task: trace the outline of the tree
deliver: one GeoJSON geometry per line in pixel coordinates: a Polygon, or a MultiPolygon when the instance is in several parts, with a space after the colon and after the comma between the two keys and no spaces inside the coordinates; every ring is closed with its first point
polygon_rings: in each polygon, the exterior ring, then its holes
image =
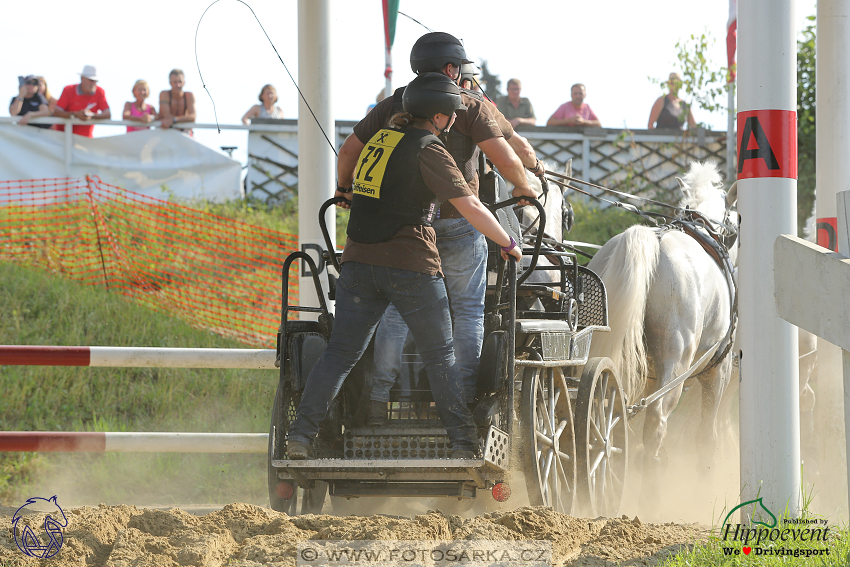
{"type": "Polygon", "coordinates": [[[488,64],[486,60],[482,60],[480,65],[481,73],[481,83],[483,83],[486,88],[486,94],[494,103],[504,94],[500,92],[501,82],[498,76],[490,72],[488,68],[488,64]]]}
{"type": "MultiPolygon", "coordinates": [[[[725,110],[725,101],[717,103],[717,97],[723,94],[726,90],[727,69],[723,67],[716,67],[714,63],[707,58],[706,54],[715,41],[707,30],[700,35],[691,34],[687,39],[679,40],[676,45],[678,64],[683,79],[679,96],[693,108],[695,107],[708,113],[725,110]]],[[[658,79],[650,77],[650,81],[663,86],[667,84],[667,79],[658,79]]]]}
{"type": "Polygon", "coordinates": [[[812,213],[815,198],[816,180],[816,69],[815,63],[816,19],[814,15],[807,18],[811,23],[802,31],[802,37],[797,44],[797,83],[798,153],[797,215],[799,231],[801,235],[807,220],[812,213]]]}

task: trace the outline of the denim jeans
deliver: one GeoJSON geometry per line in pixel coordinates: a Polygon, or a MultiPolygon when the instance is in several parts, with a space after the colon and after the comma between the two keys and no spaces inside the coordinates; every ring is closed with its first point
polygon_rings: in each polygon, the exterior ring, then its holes
{"type": "MultiPolygon", "coordinates": [[[[465,219],[439,219],[432,224],[437,236],[437,244],[450,302],[453,325],[454,350],[460,378],[463,384],[466,401],[471,402],[476,398],[478,371],[484,329],[483,318],[486,277],[487,246],[485,237],[465,219]]],[[[371,399],[377,401],[389,401],[389,393],[401,370],[401,356],[407,333],[407,327],[395,308],[390,306],[382,318],[376,334],[374,383],[371,399]]]]}
{"type": "Polygon", "coordinates": [[[477,430],[464,400],[462,386],[455,364],[447,293],[442,279],[427,274],[354,262],[345,262],[337,284],[335,320],[329,344],[309,375],[294,420],[289,429],[289,440],[311,443],[318,432],[319,424],[348,374],[365,351],[381,317],[390,303],[394,305],[411,330],[426,370],[439,417],[448,434],[453,449],[474,450],[478,448],[477,430]]]}

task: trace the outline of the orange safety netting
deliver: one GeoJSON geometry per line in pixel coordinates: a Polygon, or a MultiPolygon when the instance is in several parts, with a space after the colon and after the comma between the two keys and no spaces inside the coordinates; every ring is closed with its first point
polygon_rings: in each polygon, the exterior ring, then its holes
{"type": "MultiPolygon", "coordinates": [[[[125,190],[92,177],[87,179],[67,178],[0,182],[0,259],[40,266],[88,285],[102,285],[147,306],[185,320],[191,324],[257,346],[273,347],[280,321],[281,299],[281,268],[286,256],[297,248],[297,236],[266,229],[125,190]]],[[[295,262],[290,279],[290,297],[297,297],[298,280],[295,262]]]]}

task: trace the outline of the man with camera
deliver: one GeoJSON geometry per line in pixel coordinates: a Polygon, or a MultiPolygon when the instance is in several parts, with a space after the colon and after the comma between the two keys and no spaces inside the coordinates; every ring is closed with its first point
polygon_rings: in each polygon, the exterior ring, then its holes
{"type": "MultiPolygon", "coordinates": [[[[30,120],[34,118],[50,115],[47,101],[44,96],[38,93],[39,85],[38,79],[33,75],[29,75],[25,77],[21,76],[18,77],[19,87],[19,95],[11,100],[9,111],[11,116],[19,116],[18,125],[27,125],[30,120]]],[[[51,125],[37,125],[32,125],[41,128],[49,128],[51,125]]]]}

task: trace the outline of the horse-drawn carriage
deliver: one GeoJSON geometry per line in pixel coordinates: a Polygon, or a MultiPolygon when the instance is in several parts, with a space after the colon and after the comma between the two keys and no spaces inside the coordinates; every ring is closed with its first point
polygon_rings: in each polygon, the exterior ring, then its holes
{"type": "MultiPolygon", "coordinates": [[[[278,346],[280,379],[272,414],[269,447],[269,492],[272,508],[289,513],[319,513],[327,491],[331,496],[351,498],[374,496],[435,496],[474,499],[481,490],[491,491],[496,500],[508,499],[513,471],[523,473],[531,503],[548,505],[569,514],[580,499],[595,513],[615,513],[621,499],[627,459],[626,409],[622,391],[608,359],[587,359],[594,332],[608,331],[605,286],[597,275],[577,262],[576,253],[544,243],[546,209],[534,200],[538,213],[533,229],[525,235],[524,262],[504,261],[493,248],[489,253],[484,335],[478,384],[478,402],[474,414],[481,444],[480,459],[451,459],[447,434],[438,419],[427,380],[415,352],[405,352],[401,375],[392,390],[384,426],[367,425],[374,349],[371,345],[347,378],[321,426],[310,460],[288,460],[285,452],[287,431],[294,417],[308,374],[329,340],[333,322],[311,257],[301,251],[290,254],[283,267],[283,304],[278,346]],[[318,309],[287,305],[289,267],[296,259],[308,264],[321,303],[318,309]],[[289,313],[296,311],[318,312],[318,321],[289,320],[289,313]]],[[[504,226],[520,241],[522,229],[510,208],[519,200],[510,198],[492,207],[504,226]]],[[[339,269],[337,256],[322,219],[333,199],[324,204],[319,215],[328,250],[324,258],[339,269]]]]}
{"type": "MultiPolygon", "coordinates": [[[[502,201],[491,207],[505,229],[525,243],[523,262],[503,261],[495,249],[490,249],[485,307],[485,328],[478,382],[478,403],[473,413],[481,442],[480,459],[451,459],[447,435],[437,416],[427,381],[413,349],[406,353],[401,376],[393,388],[384,426],[367,425],[374,349],[371,345],[346,379],[322,423],[311,460],[288,460],[285,452],[287,431],[296,411],[308,374],[327,344],[333,324],[312,258],[302,251],[290,254],[283,267],[283,304],[278,346],[280,379],[274,403],[269,440],[269,492],[272,508],[292,514],[299,513],[319,513],[327,493],[335,497],[399,496],[475,498],[480,490],[489,490],[498,501],[510,494],[509,481],[523,476],[530,501],[569,514],[579,505],[585,514],[615,516],[623,500],[628,462],[629,417],[647,409],[644,465],[656,463],[667,417],[676,405],[685,379],[697,376],[703,388],[703,434],[700,440],[706,460],[713,456],[717,410],[729,373],[735,305],[730,256],[710,238],[715,231],[711,219],[702,214],[677,211],[678,218],[658,229],[634,227],[602,248],[589,266],[599,266],[599,274],[577,262],[577,249],[562,242],[561,222],[546,234],[546,217],[563,214],[559,192],[551,190],[536,201],[536,217],[521,225],[510,208],[518,202],[502,192],[502,201]],[[287,305],[289,267],[296,259],[308,264],[321,304],[316,308],[287,305]],[[663,335],[687,339],[668,345],[643,324],[662,312],[686,307],[702,314],[663,335]],[[690,282],[670,282],[662,262],[672,245],[695,271],[687,277],[699,282],[699,297],[689,298],[690,282]],[[617,329],[590,354],[594,332],[609,331],[608,295],[603,277],[614,283],[617,329]],[[318,321],[288,320],[291,311],[318,312],[318,321]],[[641,260],[632,243],[637,236],[652,253],[641,260]],[[653,298],[652,279],[672,293],[653,298]],[[629,274],[644,273],[639,281],[629,274]]],[[[695,190],[682,185],[687,199],[706,207],[728,227],[726,194],[718,188],[715,169],[693,170],[700,184],[695,190]]],[[[332,199],[324,204],[319,215],[328,250],[323,257],[339,270],[338,256],[322,221],[332,199]]]]}

